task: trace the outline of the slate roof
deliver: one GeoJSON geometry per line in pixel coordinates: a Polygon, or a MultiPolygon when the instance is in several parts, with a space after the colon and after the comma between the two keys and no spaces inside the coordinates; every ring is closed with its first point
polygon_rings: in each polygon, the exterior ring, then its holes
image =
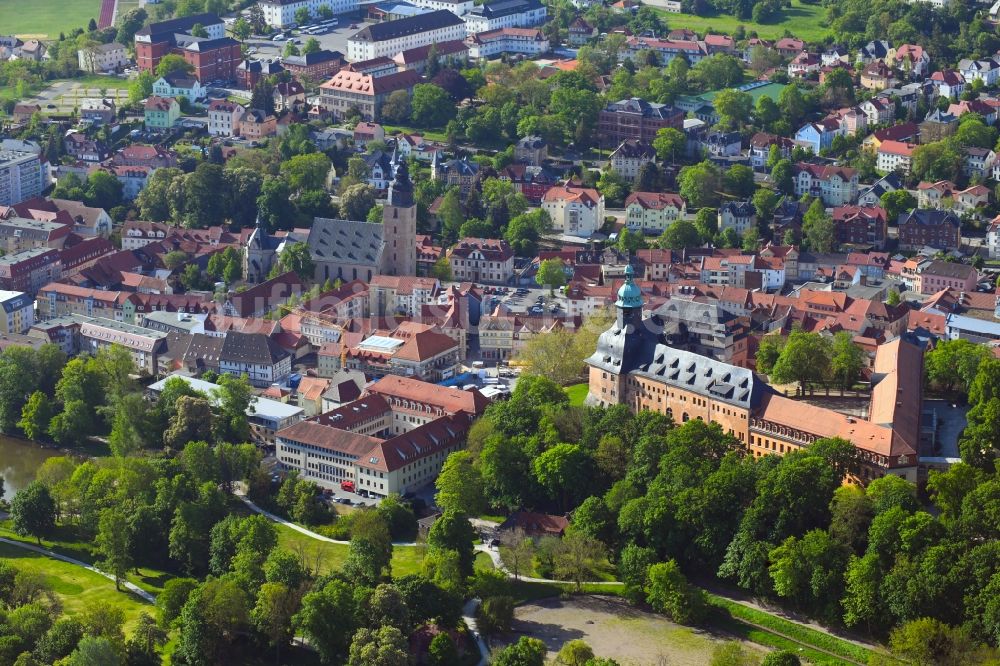
{"type": "Polygon", "coordinates": [[[230,331],[226,335],[219,358],[223,361],[261,365],[274,365],[290,355],[282,349],[267,335],[256,333],[245,333],[230,331]]]}
{"type": "Polygon", "coordinates": [[[316,218],[310,230],[307,242],[312,257],[318,261],[338,261],[353,264],[378,265],[384,242],[382,225],[359,221],[339,220],[324,218],[316,218]]]}
{"type": "Polygon", "coordinates": [[[464,24],[463,20],[450,11],[441,9],[424,14],[368,25],[349,39],[370,42],[380,42],[404,37],[442,28],[464,24]]]}

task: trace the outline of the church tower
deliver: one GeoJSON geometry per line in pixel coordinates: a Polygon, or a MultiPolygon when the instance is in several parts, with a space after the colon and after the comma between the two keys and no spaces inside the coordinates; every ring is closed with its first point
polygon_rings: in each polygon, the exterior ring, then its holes
{"type": "Polygon", "coordinates": [[[400,160],[395,170],[394,177],[388,188],[388,200],[383,209],[383,236],[385,244],[382,261],[384,274],[400,276],[416,276],[416,231],[417,213],[412,184],[405,161],[400,160]]]}
{"type": "Polygon", "coordinates": [[[589,387],[588,404],[608,405],[623,404],[627,398],[626,384],[629,372],[638,366],[641,359],[648,355],[648,351],[656,345],[656,334],[642,322],[642,313],[644,301],[640,287],[634,281],[634,270],[629,264],[625,270],[625,282],[617,292],[616,309],[616,321],[610,328],[599,336],[595,352],[586,362],[589,367],[589,387]]]}

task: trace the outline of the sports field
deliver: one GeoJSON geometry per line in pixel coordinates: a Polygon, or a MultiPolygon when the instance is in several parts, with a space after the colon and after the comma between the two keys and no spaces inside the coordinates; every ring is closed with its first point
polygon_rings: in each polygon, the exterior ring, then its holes
{"type": "Polygon", "coordinates": [[[101,0],[0,0],[0,34],[14,34],[22,38],[43,38],[57,39],[60,32],[68,33],[76,27],[85,29],[90,19],[98,20],[101,9],[101,0]]]}
{"type": "MultiPolygon", "coordinates": [[[[760,24],[747,20],[742,20],[730,15],[719,15],[711,17],[703,17],[690,14],[668,12],[659,10],[670,29],[688,28],[699,33],[710,32],[722,34],[732,34],[740,24],[749,32],[756,31],[759,37],[766,39],[778,39],[784,36],[786,30],[801,39],[811,42],[822,41],[829,31],[825,24],[826,10],[822,4],[804,4],[799,0],[792,0],[791,6],[783,9],[780,18],[766,24],[760,24]]],[[[654,8],[656,3],[650,3],[654,8]]]]}

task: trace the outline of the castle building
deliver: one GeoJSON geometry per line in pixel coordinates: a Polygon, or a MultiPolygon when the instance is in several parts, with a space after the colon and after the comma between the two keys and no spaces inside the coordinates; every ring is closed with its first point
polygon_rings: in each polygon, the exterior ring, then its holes
{"type": "Polygon", "coordinates": [[[779,455],[803,448],[820,438],[841,437],[853,443],[858,452],[857,463],[847,476],[863,483],[890,473],[917,482],[922,386],[923,348],[900,336],[880,346],[876,353],[867,420],[783,397],[750,370],[671,345],[670,328],[657,312],[643,319],[643,293],[634,282],[632,266],[625,267],[626,283],[618,290],[616,322],[600,336],[594,353],[589,359],[589,403],[604,405],[626,404],[635,411],[648,410],[671,416],[677,424],[696,419],[719,424],[723,431],[742,442],[750,456],[779,455]]]}

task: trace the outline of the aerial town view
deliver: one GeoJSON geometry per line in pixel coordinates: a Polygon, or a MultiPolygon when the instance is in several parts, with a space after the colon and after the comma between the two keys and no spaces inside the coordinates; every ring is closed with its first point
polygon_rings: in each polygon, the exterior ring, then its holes
{"type": "Polygon", "coordinates": [[[0,666],[1000,666],[1000,0],[0,0],[0,666]]]}

